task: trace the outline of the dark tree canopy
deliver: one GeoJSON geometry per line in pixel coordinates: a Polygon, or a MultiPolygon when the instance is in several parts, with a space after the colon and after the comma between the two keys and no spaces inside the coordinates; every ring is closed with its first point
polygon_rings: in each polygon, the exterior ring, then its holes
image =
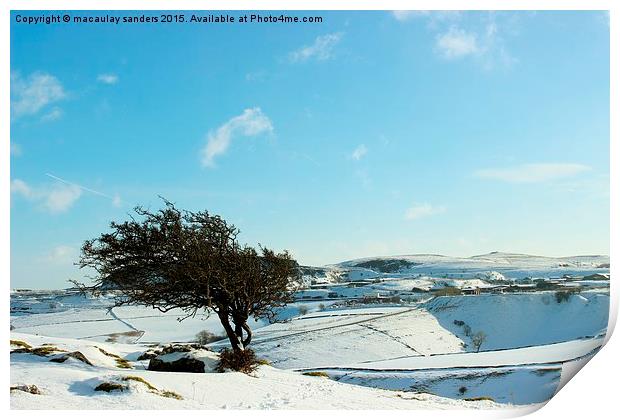
{"type": "Polygon", "coordinates": [[[298,264],[287,251],[277,253],[260,245],[258,249],[245,245],[240,245],[237,240],[239,230],[217,215],[210,215],[207,211],[195,212],[178,210],[171,202],[165,200],[165,208],[153,212],[138,206],[135,210],[136,216],[131,216],[131,220],[121,223],[111,222],[111,231],[84,243],[79,263],[80,268],[90,267],[97,273],[92,286],[78,285],[83,291],[98,294],[111,289],[121,290],[114,305],[137,304],[150,306],[164,312],[181,308],[190,318],[202,310],[215,312],[221,321],[234,350],[242,350],[250,344],[252,333],[246,321],[251,317],[275,321],[276,310],[291,301],[299,271],[298,264]]]}

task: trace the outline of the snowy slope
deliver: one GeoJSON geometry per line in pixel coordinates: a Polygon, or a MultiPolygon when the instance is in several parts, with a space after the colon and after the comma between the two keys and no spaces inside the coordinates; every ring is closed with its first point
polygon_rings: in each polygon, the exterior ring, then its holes
{"type": "Polygon", "coordinates": [[[501,349],[546,344],[594,336],[604,333],[607,326],[609,311],[609,294],[586,292],[570,297],[568,301],[558,303],[554,293],[538,293],[493,295],[438,297],[423,306],[438,320],[439,324],[470,345],[471,341],[465,334],[464,328],[454,324],[455,320],[462,321],[471,328],[473,334],[481,330],[487,335],[486,340],[482,345],[481,350],[501,349]]]}
{"type": "MultiPolygon", "coordinates": [[[[319,377],[309,377],[301,374],[263,366],[252,377],[241,373],[206,373],[198,374],[142,371],[137,365],[132,369],[122,369],[111,367],[105,357],[96,348],[100,343],[83,340],[72,340],[32,336],[24,334],[12,334],[11,338],[25,341],[32,345],[50,343],[68,351],[79,350],[89,354],[93,367],[78,361],[70,360],[64,363],[51,363],[45,358],[33,355],[17,354],[11,355],[11,385],[35,385],[42,391],[40,396],[21,391],[11,391],[10,404],[13,409],[153,409],[386,409],[421,409],[506,408],[511,407],[488,401],[467,401],[453,400],[428,394],[407,394],[340,383],[319,377]],[[105,381],[121,382],[125,375],[136,375],[146,380],[159,391],[151,393],[145,384],[133,381],[127,382],[130,389],[108,393],[93,390],[96,386],[105,381]],[[160,391],[171,391],[181,396],[181,400],[163,397],[160,391]]],[[[132,355],[132,345],[108,344],[105,350],[126,356],[132,355]]]]}
{"type": "Polygon", "coordinates": [[[424,309],[395,307],[373,307],[360,309],[345,309],[337,311],[328,311],[297,318],[288,323],[271,325],[256,331],[252,347],[260,354],[270,359],[275,366],[283,368],[300,368],[312,366],[323,366],[329,361],[332,366],[411,355],[423,355],[433,353],[449,353],[461,351],[461,340],[440,325],[432,315],[424,309]]]}

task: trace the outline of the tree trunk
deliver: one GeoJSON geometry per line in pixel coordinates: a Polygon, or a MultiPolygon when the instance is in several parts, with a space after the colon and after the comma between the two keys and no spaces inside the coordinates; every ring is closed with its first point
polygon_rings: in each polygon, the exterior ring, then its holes
{"type": "Polygon", "coordinates": [[[244,345],[240,336],[236,334],[231,325],[228,317],[228,313],[222,311],[218,312],[218,316],[225,330],[234,351],[239,351],[244,350],[244,345]]]}
{"type": "Polygon", "coordinates": [[[233,318],[235,333],[240,341],[243,342],[243,331],[241,323],[237,320],[233,318]]]}
{"type": "Polygon", "coordinates": [[[247,323],[248,322],[243,322],[242,327],[246,332],[246,338],[247,339],[243,340],[243,346],[247,348],[249,345],[252,339],[252,333],[251,329],[247,323]]]}

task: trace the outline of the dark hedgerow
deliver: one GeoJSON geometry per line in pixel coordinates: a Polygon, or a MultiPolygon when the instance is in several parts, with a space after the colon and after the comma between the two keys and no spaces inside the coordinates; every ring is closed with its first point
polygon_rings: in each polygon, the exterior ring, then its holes
{"type": "Polygon", "coordinates": [[[556,291],[555,294],[555,298],[557,303],[568,302],[573,294],[574,295],[581,293],[581,288],[565,288],[567,289],[556,291]]]}

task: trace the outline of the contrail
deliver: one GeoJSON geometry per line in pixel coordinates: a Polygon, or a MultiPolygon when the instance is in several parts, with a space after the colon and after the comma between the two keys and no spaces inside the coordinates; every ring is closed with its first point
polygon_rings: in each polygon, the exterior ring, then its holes
{"type": "Polygon", "coordinates": [[[113,200],[117,199],[116,198],[104,193],[91,189],[75,183],[65,180],[54,175],[49,173],[45,173],[45,175],[60,182],[64,183],[68,185],[74,186],[88,192],[107,198],[113,200]]]}

